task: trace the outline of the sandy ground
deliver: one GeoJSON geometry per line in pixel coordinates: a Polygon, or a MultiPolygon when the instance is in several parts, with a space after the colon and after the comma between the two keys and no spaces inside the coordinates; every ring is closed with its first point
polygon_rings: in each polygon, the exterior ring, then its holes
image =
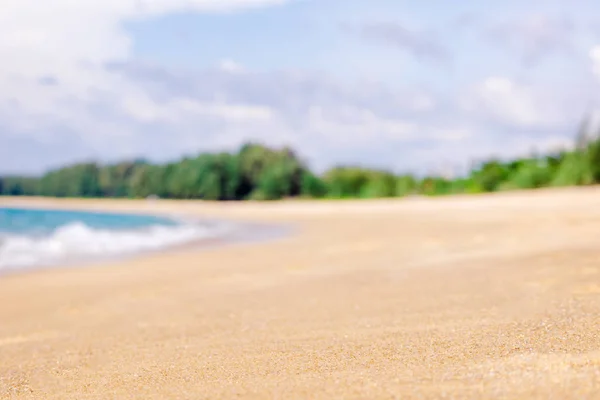
{"type": "MultiPolygon", "coordinates": [[[[600,189],[571,189],[488,196],[358,202],[284,202],[272,204],[208,204],[197,202],[73,201],[28,200],[28,204],[85,209],[171,211],[215,217],[293,222],[300,228],[296,235],[266,243],[227,246],[199,252],[173,252],[105,265],[31,272],[0,277],[0,398],[18,399],[248,399],[538,398],[571,399],[600,398],[600,189]]],[[[19,204],[14,199],[0,199],[0,204],[19,204]]]]}

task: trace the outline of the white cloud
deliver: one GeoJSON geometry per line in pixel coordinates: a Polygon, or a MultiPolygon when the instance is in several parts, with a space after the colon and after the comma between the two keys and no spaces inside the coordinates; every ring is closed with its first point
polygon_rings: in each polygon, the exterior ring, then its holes
{"type": "Polygon", "coordinates": [[[589,52],[589,56],[592,62],[592,71],[597,78],[600,79],[600,45],[595,45],[589,52]]]}
{"type": "Polygon", "coordinates": [[[359,148],[376,143],[403,143],[408,146],[411,142],[433,139],[440,143],[464,141],[473,135],[471,127],[461,126],[440,127],[438,121],[428,121],[418,122],[410,118],[392,118],[384,117],[369,109],[346,106],[347,107],[325,109],[320,107],[311,107],[308,112],[308,131],[336,144],[359,148]]]}
{"type": "Polygon", "coordinates": [[[462,101],[463,110],[479,114],[486,114],[491,118],[501,123],[522,127],[545,127],[563,123],[565,116],[561,111],[555,99],[549,98],[541,91],[537,91],[533,88],[525,85],[521,85],[505,77],[496,76],[488,78],[476,86],[462,101]]]}
{"type": "Polygon", "coordinates": [[[257,120],[268,121],[272,118],[274,113],[272,109],[264,106],[244,105],[221,103],[207,103],[203,104],[192,99],[178,99],[173,103],[179,108],[187,112],[199,115],[218,117],[227,120],[234,120],[243,122],[246,120],[257,120]]]}
{"type": "Polygon", "coordinates": [[[384,139],[393,140],[407,140],[414,139],[419,130],[417,124],[397,119],[389,119],[377,116],[372,110],[352,107],[344,107],[337,109],[326,109],[315,106],[308,110],[308,129],[315,134],[319,135],[326,139],[339,143],[350,143],[354,146],[359,146],[365,142],[384,139]]]}
{"type": "Polygon", "coordinates": [[[433,110],[436,105],[435,101],[432,97],[422,93],[416,95],[412,100],[411,104],[411,108],[416,111],[429,111],[433,110]]]}
{"type": "Polygon", "coordinates": [[[240,64],[232,60],[228,59],[223,59],[219,64],[220,69],[227,72],[232,73],[240,73],[245,71],[245,68],[240,64]]]}
{"type": "Polygon", "coordinates": [[[230,121],[243,121],[256,120],[268,121],[274,116],[274,112],[270,107],[239,104],[234,104],[222,102],[203,102],[190,98],[174,98],[162,103],[158,103],[147,96],[141,93],[137,95],[126,96],[122,101],[121,106],[129,116],[140,122],[162,122],[181,123],[193,118],[208,117],[212,117],[230,121]]]}
{"type": "Polygon", "coordinates": [[[436,139],[444,141],[455,142],[460,142],[473,136],[472,128],[463,127],[458,128],[441,128],[433,129],[431,136],[436,139]]]}
{"type": "MultiPolygon", "coordinates": [[[[9,113],[2,116],[10,120],[4,122],[16,129],[21,128],[35,129],[35,126],[23,126],[22,120],[38,121],[38,130],[46,128],[42,123],[50,124],[68,123],[91,128],[97,119],[72,105],[74,101],[94,103],[99,96],[123,98],[120,102],[123,111],[143,121],[150,121],[166,112],[158,109],[130,82],[105,70],[104,63],[116,60],[125,60],[129,58],[131,49],[131,39],[123,29],[123,22],[179,11],[218,12],[229,12],[248,8],[284,4],[286,0],[91,0],[82,1],[62,0],[44,1],[30,0],[4,0],[0,17],[0,87],[0,107],[5,108],[9,103],[18,105],[18,113],[9,113]],[[39,78],[48,76],[57,81],[57,86],[40,87],[39,78]]],[[[210,113],[231,116],[250,115],[239,108],[226,111],[223,105],[216,105],[210,113]]]]}
{"type": "Polygon", "coordinates": [[[545,14],[536,13],[519,18],[492,22],[485,31],[485,35],[497,45],[504,45],[519,51],[523,62],[531,65],[553,54],[561,53],[565,54],[571,52],[575,47],[574,43],[576,28],[575,23],[566,16],[555,17],[545,14]]]}

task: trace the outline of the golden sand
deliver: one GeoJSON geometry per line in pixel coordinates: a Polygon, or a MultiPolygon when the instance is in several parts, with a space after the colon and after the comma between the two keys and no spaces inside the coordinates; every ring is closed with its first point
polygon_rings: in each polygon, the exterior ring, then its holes
{"type": "MultiPolygon", "coordinates": [[[[244,220],[294,222],[299,228],[295,235],[264,243],[234,245],[198,251],[186,249],[100,265],[27,272],[0,277],[0,399],[243,399],[544,398],[567,399],[600,398],[600,189],[570,189],[454,198],[367,201],[222,204],[185,202],[26,200],[28,204],[82,209],[164,211],[244,220]]],[[[23,204],[23,200],[3,199],[0,204],[23,204]]]]}

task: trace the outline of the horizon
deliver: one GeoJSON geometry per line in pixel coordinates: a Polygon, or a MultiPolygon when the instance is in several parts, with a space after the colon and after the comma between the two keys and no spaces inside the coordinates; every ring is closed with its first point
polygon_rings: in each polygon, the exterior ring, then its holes
{"type": "Polygon", "coordinates": [[[456,170],[468,168],[475,160],[518,158],[535,150],[542,153],[572,146],[582,117],[591,115],[596,126],[600,72],[600,19],[594,17],[592,0],[541,2],[497,1],[493,14],[481,5],[448,6],[437,0],[411,4],[388,0],[359,1],[261,0],[87,1],[85,6],[57,0],[40,5],[28,0],[8,4],[3,15],[1,50],[4,62],[0,72],[3,89],[0,105],[0,175],[38,175],[50,169],[91,159],[103,164],[140,158],[159,164],[191,154],[235,150],[245,142],[258,142],[270,147],[290,146],[317,171],[348,164],[421,174],[448,166],[456,170]]]}

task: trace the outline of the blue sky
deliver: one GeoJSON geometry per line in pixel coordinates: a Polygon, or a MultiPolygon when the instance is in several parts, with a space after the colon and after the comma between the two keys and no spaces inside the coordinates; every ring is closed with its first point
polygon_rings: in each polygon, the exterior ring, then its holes
{"type": "Polygon", "coordinates": [[[33,0],[9,0],[0,19],[0,83],[0,173],[37,173],[58,165],[90,159],[106,162],[135,157],[163,161],[203,151],[231,150],[250,140],[272,145],[292,145],[314,167],[321,170],[335,164],[359,164],[403,171],[432,172],[463,169],[475,160],[491,157],[510,157],[569,146],[583,114],[597,112],[600,69],[600,25],[592,0],[454,2],[383,0],[89,0],[84,1],[50,0],[42,4],[33,0]]]}

